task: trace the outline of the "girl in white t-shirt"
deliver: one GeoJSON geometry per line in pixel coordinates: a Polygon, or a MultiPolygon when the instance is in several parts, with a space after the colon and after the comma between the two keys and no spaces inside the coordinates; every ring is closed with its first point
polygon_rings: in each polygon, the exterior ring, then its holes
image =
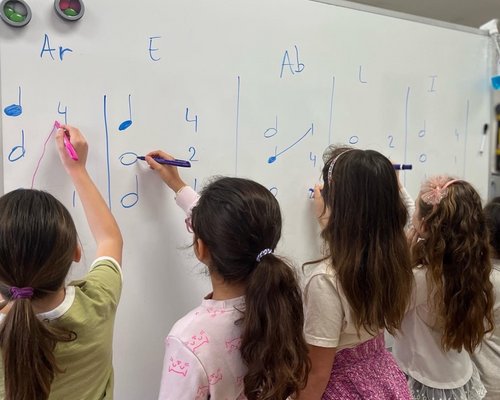
{"type": "Polygon", "coordinates": [[[415,399],[456,400],[474,400],[484,398],[485,390],[469,355],[478,347],[487,332],[493,329],[492,305],[493,299],[492,285],[490,281],[491,265],[489,256],[488,235],[479,195],[468,182],[444,176],[437,176],[429,179],[423,184],[417,200],[410,237],[411,251],[413,259],[415,283],[411,304],[402,324],[401,334],[395,339],[394,354],[400,366],[407,375],[410,388],[415,399]]]}
{"type": "Polygon", "coordinates": [[[410,299],[413,278],[411,270],[410,255],[404,231],[408,216],[393,165],[386,157],[375,151],[332,147],[325,152],[323,174],[324,187],[321,194],[319,185],[315,189],[314,197],[318,205],[318,215],[323,227],[322,236],[325,241],[327,256],[320,262],[304,266],[306,277],[303,295],[305,304],[305,330],[306,340],[309,345],[312,368],[306,389],[299,395],[299,400],[375,400],[407,400],[411,398],[405,377],[384,345],[383,332],[385,328],[394,335],[399,328],[410,299]]]}
{"type": "Polygon", "coordinates": [[[160,151],[149,154],[146,160],[176,194],[176,202],[187,214],[187,227],[194,234],[193,249],[198,259],[208,267],[213,290],[198,307],[176,322],[167,338],[160,393],[160,400],[283,400],[304,387],[309,367],[306,345],[303,334],[303,311],[300,289],[293,269],[274,253],[281,235],[281,216],[279,204],[270,191],[252,180],[225,177],[212,181],[199,195],[182,181],[175,167],[159,164],[150,156],[172,157],[160,151]]]}

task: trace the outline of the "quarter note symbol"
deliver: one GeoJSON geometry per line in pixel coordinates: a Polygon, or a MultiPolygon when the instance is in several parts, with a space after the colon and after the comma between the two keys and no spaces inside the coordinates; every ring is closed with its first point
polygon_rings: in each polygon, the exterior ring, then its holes
{"type": "Polygon", "coordinates": [[[19,87],[18,94],[18,104],[15,103],[5,107],[4,112],[7,116],[11,116],[16,117],[22,114],[21,95],[21,87],[19,87]]]}
{"type": "Polygon", "coordinates": [[[132,118],[131,105],[131,95],[129,94],[128,98],[129,114],[129,118],[128,120],[124,120],[118,127],[119,131],[123,131],[125,130],[131,126],[133,122],[132,118]]]}

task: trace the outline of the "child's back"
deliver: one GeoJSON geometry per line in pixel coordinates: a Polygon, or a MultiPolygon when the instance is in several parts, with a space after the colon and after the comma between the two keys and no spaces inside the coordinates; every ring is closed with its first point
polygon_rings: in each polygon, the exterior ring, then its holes
{"type": "MultiPolygon", "coordinates": [[[[74,282],[67,286],[64,301],[54,309],[46,312],[37,314],[38,318],[53,326],[76,334],[74,341],[59,342],[54,351],[54,357],[57,361],[57,366],[63,373],[56,374],[50,388],[50,399],[111,399],[113,394],[112,346],[114,319],[120,295],[121,287],[121,269],[115,260],[104,258],[93,263],[92,270],[83,280],[74,282]]],[[[4,398],[4,367],[0,363],[0,398],[4,398]]],[[[6,314],[0,314],[0,323],[4,321],[6,314]]]]}
{"type": "MultiPolygon", "coordinates": [[[[159,399],[164,400],[221,400],[230,399],[269,400],[284,399],[294,394],[304,386],[309,367],[307,350],[302,331],[303,311],[300,291],[294,270],[280,258],[273,254],[281,235],[281,214],[278,202],[268,189],[254,181],[238,178],[220,178],[209,184],[199,196],[180,179],[176,168],[159,164],[147,156],[148,162],[176,194],[176,201],[188,214],[187,227],[193,234],[193,248],[198,259],[208,267],[213,290],[198,307],[177,322],[166,339],[164,365],[159,399]]],[[[172,157],[162,151],[149,154],[168,158],[172,157]]]]}
{"type": "Polygon", "coordinates": [[[175,323],[165,342],[168,356],[165,360],[164,373],[169,373],[168,385],[164,386],[165,392],[160,397],[174,396],[176,390],[175,385],[182,390],[178,397],[186,393],[186,386],[196,389],[193,393],[203,399],[209,395],[214,399],[225,398],[232,399],[243,398],[243,380],[247,370],[242,360],[240,351],[242,332],[242,326],[236,322],[241,319],[245,304],[244,296],[232,299],[220,300],[204,299],[201,305],[175,323]]]}
{"type": "Polygon", "coordinates": [[[319,263],[304,266],[306,277],[304,291],[306,340],[309,345],[312,367],[307,386],[298,399],[392,399],[409,400],[410,396],[405,377],[384,345],[383,333],[384,327],[393,334],[400,327],[409,299],[412,282],[409,252],[404,233],[408,213],[402,200],[393,164],[377,151],[346,148],[329,148],[324,156],[323,180],[325,185],[321,193],[316,186],[314,197],[319,206],[319,217],[323,227],[322,234],[327,250],[327,256],[319,263]]]}
{"type": "Polygon", "coordinates": [[[485,399],[493,400],[500,399],[500,198],[494,198],[484,209],[486,221],[490,235],[490,245],[492,252],[492,269],[490,279],[493,286],[495,301],[493,308],[493,312],[495,324],[495,329],[489,334],[485,336],[483,341],[477,351],[471,356],[478,369],[483,383],[486,388],[487,392],[485,399]]]}
{"type": "Polygon", "coordinates": [[[415,284],[411,304],[403,322],[401,333],[395,339],[394,354],[404,372],[408,375],[409,384],[415,397],[443,400],[482,399],[486,392],[469,356],[480,343],[484,335],[492,326],[492,289],[489,277],[491,269],[487,239],[487,234],[479,196],[472,186],[466,182],[445,177],[432,177],[424,183],[417,200],[413,223],[414,228],[411,245],[414,267],[415,284]]]}
{"type": "Polygon", "coordinates": [[[114,318],[121,291],[121,269],[122,238],[117,225],[85,168],[87,144],[77,129],[65,126],[80,159],[70,160],[63,142],[64,131],[59,130],[56,136],[60,157],[78,192],[97,246],[96,259],[91,266],[91,270],[83,280],[65,286],[65,279],[72,262],[80,260],[81,254],[74,223],[67,209],[51,195],[42,191],[21,189],[8,193],[0,198],[0,293],[2,300],[0,318],[0,346],[2,358],[0,369],[0,398],[10,400],[74,399],[84,400],[113,399],[112,343],[114,318]]]}

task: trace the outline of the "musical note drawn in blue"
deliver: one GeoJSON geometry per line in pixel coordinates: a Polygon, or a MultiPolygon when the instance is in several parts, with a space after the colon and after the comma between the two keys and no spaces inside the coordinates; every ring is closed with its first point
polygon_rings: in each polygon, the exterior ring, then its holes
{"type": "Polygon", "coordinates": [[[16,117],[22,114],[21,95],[21,88],[19,85],[18,94],[18,104],[12,104],[4,108],[4,113],[8,116],[16,117]]]}
{"type": "Polygon", "coordinates": [[[292,148],[305,138],[306,138],[310,132],[312,136],[314,132],[314,124],[312,123],[310,128],[296,141],[289,146],[279,152],[278,151],[276,146],[275,149],[275,153],[274,155],[269,157],[268,159],[268,163],[270,164],[275,162],[279,156],[280,156],[292,148]]]}
{"type": "Polygon", "coordinates": [[[125,130],[131,126],[133,122],[132,118],[131,105],[131,95],[129,94],[128,98],[129,114],[129,118],[128,120],[124,120],[118,127],[119,131],[123,131],[125,130]]]}

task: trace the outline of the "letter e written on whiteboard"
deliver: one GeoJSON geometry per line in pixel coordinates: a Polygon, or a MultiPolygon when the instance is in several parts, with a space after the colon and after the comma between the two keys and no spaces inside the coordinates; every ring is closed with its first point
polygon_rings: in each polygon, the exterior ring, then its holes
{"type": "Polygon", "coordinates": [[[149,38],[149,45],[148,50],[150,59],[155,62],[159,61],[162,58],[160,57],[155,57],[154,53],[158,52],[159,50],[159,48],[157,48],[153,47],[153,41],[162,37],[160,36],[152,36],[150,37],[149,38]]]}

